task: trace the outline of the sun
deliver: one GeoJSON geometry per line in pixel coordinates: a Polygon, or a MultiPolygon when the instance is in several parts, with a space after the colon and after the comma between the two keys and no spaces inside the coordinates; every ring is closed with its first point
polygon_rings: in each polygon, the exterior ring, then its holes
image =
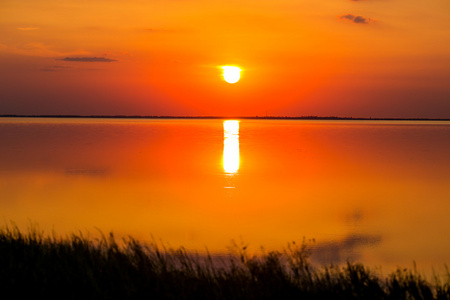
{"type": "Polygon", "coordinates": [[[241,70],[239,67],[233,66],[221,66],[221,67],[223,70],[223,76],[225,81],[231,84],[238,82],[240,78],[240,74],[241,70]]]}

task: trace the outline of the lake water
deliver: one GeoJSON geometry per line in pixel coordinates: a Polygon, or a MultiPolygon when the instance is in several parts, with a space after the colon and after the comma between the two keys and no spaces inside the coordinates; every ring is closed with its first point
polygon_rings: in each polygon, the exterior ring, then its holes
{"type": "Polygon", "coordinates": [[[25,230],[33,223],[49,234],[53,231],[62,235],[80,231],[95,236],[99,230],[105,233],[112,231],[119,237],[130,235],[146,241],[159,240],[174,247],[182,246],[195,251],[226,252],[232,240],[249,245],[249,249],[282,249],[288,242],[314,239],[315,261],[340,263],[348,259],[389,270],[397,266],[408,267],[415,261],[419,269],[428,272],[433,265],[437,270],[450,260],[450,122],[255,120],[236,121],[185,119],[72,119],[0,118],[0,214],[6,225],[12,221],[25,230]]]}

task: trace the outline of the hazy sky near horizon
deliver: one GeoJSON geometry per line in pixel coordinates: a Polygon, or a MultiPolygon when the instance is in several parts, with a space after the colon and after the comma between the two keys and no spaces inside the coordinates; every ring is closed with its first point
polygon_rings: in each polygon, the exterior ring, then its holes
{"type": "Polygon", "coordinates": [[[128,0],[2,0],[0,4],[0,114],[165,115],[216,115],[253,116],[257,115],[298,116],[310,115],[329,116],[450,118],[450,0],[281,0],[277,1],[259,0],[128,0]],[[227,84],[221,77],[221,65],[236,65],[242,69],[240,82],[227,84]]]}

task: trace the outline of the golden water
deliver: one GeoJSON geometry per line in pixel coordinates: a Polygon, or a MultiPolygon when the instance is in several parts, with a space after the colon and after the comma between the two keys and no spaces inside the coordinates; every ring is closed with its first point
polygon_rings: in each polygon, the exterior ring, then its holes
{"type": "Polygon", "coordinates": [[[95,235],[98,229],[106,233],[112,231],[118,236],[130,235],[143,240],[160,239],[169,244],[199,251],[224,252],[234,239],[248,244],[250,249],[257,249],[261,246],[271,249],[280,249],[290,241],[315,238],[315,259],[322,262],[341,262],[349,259],[388,269],[397,266],[411,266],[414,260],[421,269],[439,268],[450,261],[450,122],[233,120],[50,119],[2,118],[0,123],[0,215],[6,223],[13,221],[26,230],[30,223],[37,223],[45,232],[63,234],[82,231],[95,235]]]}

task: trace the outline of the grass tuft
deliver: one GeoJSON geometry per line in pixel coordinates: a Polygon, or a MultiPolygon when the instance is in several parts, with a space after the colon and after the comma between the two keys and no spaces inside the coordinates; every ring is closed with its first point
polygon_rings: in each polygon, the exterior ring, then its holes
{"type": "Polygon", "coordinates": [[[201,255],[190,253],[183,248],[172,249],[158,246],[157,243],[144,244],[130,237],[119,244],[112,233],[99,239],[88,239],[81,234],[74,234],[65,238],[50,237],[35,229],[23,234],[16,226],[0,228],[0,286],[4,294],[20,298],[27,296],[72,299],[135,299],[140,298],[163,299],[429,299],[450,299],[450,274],[447,268],[447,280],[437,277],[430,283],[415,270],[399,269],[384,278],[361,264],[349,263],[343,266],[332,265],[315,268],[309,263],[311,251],[304,239],[302,243],[290,243],[284,251],[271,251],[258,256],[250,256],[246,246],[235,245],[236,251],[228,258],[222,258],[221,264],[209,254],[201,255]]]}

